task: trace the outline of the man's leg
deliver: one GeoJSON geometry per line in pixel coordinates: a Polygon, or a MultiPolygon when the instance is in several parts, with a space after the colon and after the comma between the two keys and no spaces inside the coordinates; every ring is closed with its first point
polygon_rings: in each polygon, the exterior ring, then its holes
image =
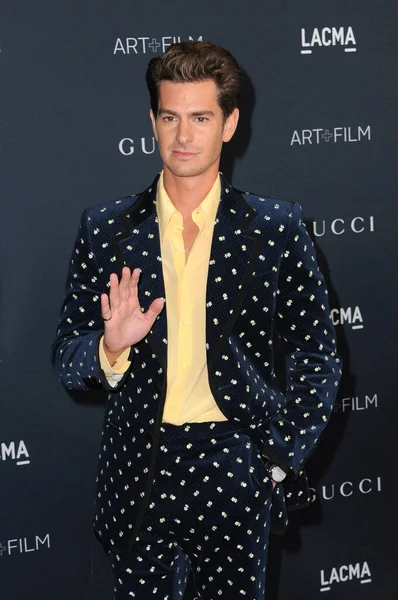
{"type": "Polygon", "coordinates": [[[265,596],[265,589],[267,550],[269,526],[269,506],[265,505],[261,510],[255,511],[245,520],[234,522],[227,528],[208,535],[208,539],[201,545],[201,550],[197,560],[193,563],[196,594],[196,600],[213,600],[219,598],[237,599],[242,597],[246,600],[263,600],[265,596]]]}
{"type": "Polygon", "coordinates": [[[167,480],[173,480],[172,502],[167,502],[169,519],[178,544],[192,565],[197,600],[215,600],[221,597],[230,599],[263,600],[265,592],[265,576],[272,489],[272,483],[257,448],[248,436],[230,423],[196,423],[178,427],[166,426],[160,460],[163,464],[161,475],[164,490],[168,487],[167,480]]]}
{"type": "MultiPolygon", "coordinates": [[[[170,502],[174,509],[174,500],[175,481],[179,482],[180,478],[177,474],[172,478],[172,473],[178,472],[177,466],[169,468],[162,458],[168,450],[162,445],[157,463],[154,481],[148,508],[141,526],[140,531],[130,552],[125,555],[110,554],[111,560],[114,585],[114,600],[130,600],[134,598],[141,600],[151,599],[158,600],[182,600],[190,567],[189,562],[179,547],[174,530],[175,523],[171,517],[170,502]]],[[[177,501],[182,502],[181,493],[177,501]]],[[[182,510],[181,503],[178,512],[182,510]]]]}
{"type": "Polygon", "coordinates": [[[124,556],[115,555],[111,556],[114,587],[114,600],[130,600],[134,598],[141,600],[148,598],[159,600],[182,600],[189,570],[189,564],[176,543],[171,541],[167,542],[154,536],[150,530],[143,530],[130,552],[124,556]]]}

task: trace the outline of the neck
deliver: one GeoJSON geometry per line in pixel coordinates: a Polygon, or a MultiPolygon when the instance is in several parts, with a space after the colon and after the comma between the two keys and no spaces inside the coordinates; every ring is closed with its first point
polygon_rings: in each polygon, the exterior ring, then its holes
{"type": "Polygon", "coordinates": [[[165,189],[171,201],[178,211],[184,216],[190,216],[193,210],[200,204],[210,191],[218,175],[219,161],[209,169],[199,175],[191,177],[183,177],[175,176],[165,165],[163,173],[163,181],[165,189]]]}

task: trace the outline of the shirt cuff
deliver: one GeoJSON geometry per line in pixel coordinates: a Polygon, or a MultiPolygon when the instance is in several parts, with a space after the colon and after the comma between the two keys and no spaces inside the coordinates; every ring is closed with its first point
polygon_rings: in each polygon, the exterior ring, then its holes
{"type": "Polygon", "coordinates": [[[99,349],[99,353],[100,365],[109,384],[113,387],[121,380],[123,375],[129,368],[131,363],[128,359],[130,352],[130,348],[128,348],[120,355],[115,363],[111,366],[107,358],[104,350],[103,343],[104,338],[102,335],[100,342],[99,349]]]}

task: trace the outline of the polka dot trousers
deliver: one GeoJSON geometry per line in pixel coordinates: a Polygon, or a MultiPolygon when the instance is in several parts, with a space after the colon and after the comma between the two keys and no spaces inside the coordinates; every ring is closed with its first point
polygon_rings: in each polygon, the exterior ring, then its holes
{"type": "Polygon", "coordinates": [[[112,555],[112,568],[114,580],[114,600],[148,599],[177,600],[183,598],[189,572],[192,571],[196,600],[215,600],[222,597],[231,600],[260,600],[264,598],[266,564],[272,485],[257,448],[244,431],[227,422],[212,423],[193,423],[177,426],[163,423],[154,482],[148,508],[135,543],[127,555],[112,555]]]}

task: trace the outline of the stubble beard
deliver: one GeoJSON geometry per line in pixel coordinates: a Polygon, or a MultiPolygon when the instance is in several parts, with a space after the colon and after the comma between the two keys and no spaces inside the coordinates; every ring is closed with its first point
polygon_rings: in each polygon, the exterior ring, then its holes
{"type": "Polygon", "coordinates": [[[200,176],[212,167],[217,160],[219,160],[219,156],[216,156],[210,161],[203,164],[195,164],[195,158],[191,161],[187,160],[185,163],[183,160],[179,161],[178,160],[163,161],[165,165],[172,174],[177,177],[193,177],[200,176]]]}

